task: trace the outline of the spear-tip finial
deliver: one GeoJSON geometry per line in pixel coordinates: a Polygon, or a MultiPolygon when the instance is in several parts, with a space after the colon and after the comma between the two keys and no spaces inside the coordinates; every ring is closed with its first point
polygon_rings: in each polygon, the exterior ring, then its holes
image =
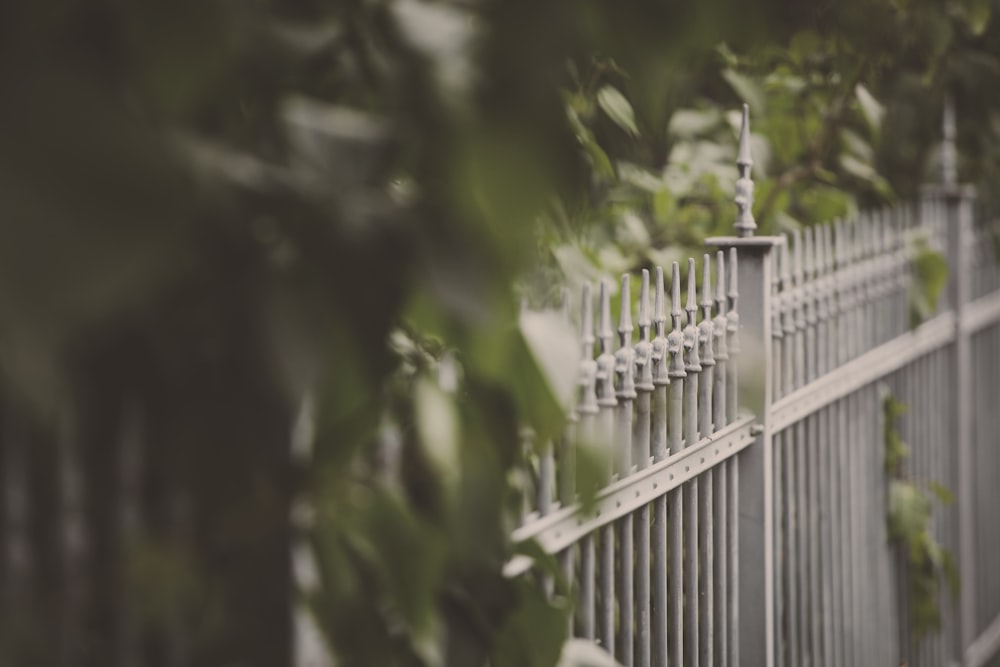
{"type": "Polygon", "coordinates": [[[598,336],[600,343],[600,350],[602,354],[611,352],[611,345],[613,337],[613,331],[611,325],[610,294],[609,281],[606,279],[602,279],[600,285],[600,293],[599,297],[600,305],[600,316],[598,336]]]}
{"type": "Polygon", "coordinates": [[[726,296],[725,292],[726,286],[725,257],[725,252],[719,249],[716,254],[717,279],[716,280],[716,293],[715,300],[718,313],[722,315],[726,314],[726,296]]]}
{"type": "Polygon", "coordinates": [[[593,304],[592,301],[591,286],[589,282],[585,282],[582,287],[581,314],[581,340],[583,351],[583,358],[588,359],[592,356],[594,340],[593,304]]]}
{"type": "Polygon", "coordinates": [[[638,324],[641,341],[648,341],[650,332],[651,322],[649,310],[649,270],[643,269],[641,275],[640,296],[638,320],[638,324]]]}
{"type": "Polygon", "coordinates": [[[696,267],[694,258],[689,258],[688,263],[688,284],[687,299],[685,309],[688,315],[688,324],[694,324],[696,319],[697,307],[696,267]]]}
{"type": "Polygon", "coordinates": [[[665,297],[664,280],[662,267],[656,266],[656,284],[654,314],[654,320],[656,327],[656,336],[659,337],[665,335],[666,312],[665,307],[665,297]]]}
{"type": "Polygon", "coordinates": [[[681,329],[681,317],[683,313],[681,306],[681,284],[679,262],[672,262],[672,291],[671,316],[671,323],[673,331],[681,329]]]}
{"type": "Polygon", "coordinates": [[[621,292],[620,315],[618,331],[620,336],[620,344],[623,346],[630,345],[633,328],[631,314],[631,302],[630,275],[626,273],[621,276],[621,292]]]}
{"type": "Polygon", "coordinates": [[[704,320],[709,320],[712,316],[712,307],[714,303],[712,294],[711,277],[711,270],[710,255],[706,253],[703,257],[702,288],[702,299],[701,304],[704,320]]]}

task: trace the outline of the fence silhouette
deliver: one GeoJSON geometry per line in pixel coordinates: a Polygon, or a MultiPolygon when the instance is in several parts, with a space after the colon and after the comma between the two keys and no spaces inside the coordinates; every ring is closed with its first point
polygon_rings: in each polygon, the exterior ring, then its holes
{"type": "MultiPolygon", "coordinates": [[[[946,109],[943,184],[926,186],[917,205],[902,205],[773,237],[755,237],[748,116],[744,107],[738,165],[736,236],[709,239],[698,289],[696,261],[671,266],[669,286],[660,268],[642,274],[635,341],[629,275],[622,276],[617,345],[612,341],[611,283],[602,280],[597,298],[597,352],[594,356],[593,294],[584,286],[578,314],[582,345],[578,398],[563,439],[539,447],[524,518],[512,536],[516,542],[533,540],[561,563],[563,578],[540,575],[550,594],[575,597],[571,634],[594,641],[624,665],[1000,665],[1000,570],[993,565],[1000,546],[1000,489],[995,481],[1000,473],[1000,272],[989,229],[976,215],[974,190],[955,183],[954,116],[946,109]],[[891,538],[887,514],[898,510],[899,495],[914,490],[927,496],[921,507],[931,512],[923,551],[915,552],[891,538]],[[578,509],[575,463],[584,454],[602,462],[607,483],[597,494],[592,512],[578,509]],[[928,597],[909,584],[921,567],[940,614],[940,629],[911,611],[928,597]],[[961,586],[954,603],[940,575],[953,554],[961,586]],[[948,283],[934,304],[931,265],[947,260],[948,283]],[[952,492],[955,502],[929,505],[932,490],[946,496],[952,492]],[[904,458],[886,448],[905,441],[904,458]],[[901,416],[891,409],[901,403],[909,409],[901,416]]],[[[529,557],[509,561],[507,575],[524,575],[534,567],[529,557]]]]}

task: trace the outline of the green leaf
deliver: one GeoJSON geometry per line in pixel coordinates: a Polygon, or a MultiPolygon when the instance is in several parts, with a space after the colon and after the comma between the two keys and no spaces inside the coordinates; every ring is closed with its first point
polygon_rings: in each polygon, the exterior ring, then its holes
{"type": "Polygon", "coordinates": [[[677,110],[671,117],[668,127],[668,133],[672,136],[691,139],[703,135],[718,126],[721,119],[721,115],[718,109],[695,110],[687,109],[677,110]]]}
{"type": "Polygon", "coordinates": [[[425,377],[419,380],[414,391],[414,403],[417,429],[421,443],[430,460],[440,474],[450,477],[457,475],[459,468],[459,421],[458,412],[451,397],[442,390],[435,381],[425,377]]]}
{"type": "Polygon", "coordinates": [[[635,121],[634,113],[631,105],[621,92],[608,84],[600,89],[597,96],[598,105],[616,125],[629,134],[635,137],[639,137],[639,131],[635,121]]]}
{"type": "Polygon", "coordinates": [[[954,503],[954,496],[948,488],[937,482],[930,482],[929,487],[934,494],[943,505],[949,506],[954,503]]]}
{"type": "Polygon", "coordinates": [[[518,580],[516,587],[518,605],[514,613],[500,631],[496,644],[497,649],[491,664],[497,667],[548,667],[558,660],[567,633],[566,610],[545,599],[539,587],[526,580],[518,580]]]}
{"type": "Polygon", "coordinates": [[[578,358],[579,342],[572,327],[559,312],[553,311],[538,312],[525,311],[520,314],[519,324],[521,333],[531,353],[542,372],[554,397],[561,406],[568,410],[574,395],[578,358]]]}
{"type": "Polygon", "coordinates": [[[591,641],[576,638],[567,640],[563,647],[557,667],[619,667],[620,663],[616,662],[613,657],[596,645],[591,641]]]}
{"type": "Polygon", "coordinates": [[[855,93],[863,115],[870,129],[873,133],[877,133],[881,127],[882,120],[885,114],[885,109],[863,84],[858,83],[855,89],[855,93]]]}

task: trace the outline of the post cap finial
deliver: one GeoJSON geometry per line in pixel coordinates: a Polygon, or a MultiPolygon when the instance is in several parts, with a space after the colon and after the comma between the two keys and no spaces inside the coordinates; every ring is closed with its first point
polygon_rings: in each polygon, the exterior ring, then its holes
{"type": "Polygon", "coordinates": [[[738,209],[738,213],[735,228],[739,237],[752,237],[757,226],[752,213],[754,197],[754,186],[751,176],[751,170],[753,163],[750,147],[749,112],[749,106],[744,103],[742,113],[742,122],[740,131],[737,164],[739,172],[739,177],[736,183],[734,201],[738,209]]]}

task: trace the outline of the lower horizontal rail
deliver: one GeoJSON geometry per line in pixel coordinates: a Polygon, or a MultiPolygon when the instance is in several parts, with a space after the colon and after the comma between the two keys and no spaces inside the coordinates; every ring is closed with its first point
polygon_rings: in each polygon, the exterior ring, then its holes
{"type": "MultiPolygon", "coordinates": [[[[595,530],[631,513],[735,455],[754,441],[754,416],[746,415],[728,426],[662,461],[611,484],[598,494],[595,510],[591,516],[584,515],[577,506],[563,508],[543,517],[528,521],[514,532],[512,538],[517,544],[534,538],[546,553],[556,554],[595,530]]],[[[532,558],[518,555],[505,565],[504,572],[506,576],[515,576],[531,568],[532,558]]]]}

